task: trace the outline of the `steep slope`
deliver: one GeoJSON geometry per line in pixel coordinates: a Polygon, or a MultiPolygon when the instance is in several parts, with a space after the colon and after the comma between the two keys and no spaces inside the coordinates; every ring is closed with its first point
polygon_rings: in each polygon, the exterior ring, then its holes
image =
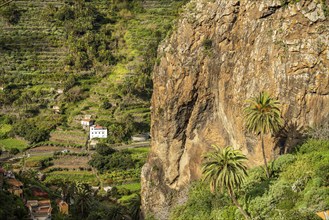
{"type": "Polygon", "coordinates": [[[270,159],[273,147],[283,151],[298,140],[300,131],[309,126],[315,126],[328,121],[329,105],[329,23],[325,16],[329,10],[326,2],[300,0],[297,4],[295,1],[269,1],[233,0],[199,1],[193,0],[186,6],[184,14],[171,38],[159,48],[160,60],[154,71],[154,91],[152,101],[152,151],[142,173],[142,184],[143,208],[146,213],[153,213],[158,219],[166,219],[171,205],[184,200],[184,190],[191,181],[200,177],[201,156],[212,143],[222,146],[231,145],[242,150],[249,157],[250,166],[263,163],[257,137],[246,133],[243,123],[242,110],[246,100],[261,91],[267,90],[281,101],[283,116],[286,126],[279,140],[266,137],[266,152],[270,159]]]}

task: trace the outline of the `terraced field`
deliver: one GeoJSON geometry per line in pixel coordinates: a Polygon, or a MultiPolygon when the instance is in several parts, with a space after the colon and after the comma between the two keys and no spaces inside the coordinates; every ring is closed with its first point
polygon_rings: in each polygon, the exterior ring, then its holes
{"type": "MultiPolygon", "coordinates": [[[[156,62],[158,44],[168,35],[180,8],[188,0],[55,0],[15,0],[0,9],[0,148],[6,149],[19,148],[21,152],[17,154],[4,152],[1,159],[1,166],[5,163],[16,171],[46,174],[42,184],[56,185],[62,182],[80,182],[100,187],[100,194],[109,197],[103,186],[117,187],[118,195],[112,195],[109,201],[102,202],[120,207],[125,206],[123,210],[130,210],[130,202],[135,199],[140,190],[140,179],[141,167],[145,163],[149,150],[148,142],[131,144],[131,135],[148,132],[150,128],[150,99],[152,91],[151,73],[156,62]],[[88,129],[83,130],[80,123],[87,115],[92,117],[97,123],[108,128],[109,137],[100,141],[100,145],[93,151],[86,148],[88,129]],[[114,155],[99,153],[103,142],[117,149],[114,155]]],[[[75,218],[73,214],[75,209],[70,207],[70,214],[75,218]]]]}
{"type": "Polygon", "coordinates": [[[114,31],[119,38],[124,40],[116,52],[116,56],[121,56],[126,58],[117,63],[111,70],[109,74],[91,88],[89,97],[82,102],[73,112],[79,112],[79,114],[73,115],[71,123],[77,125],[77,119],[82,117],[86,114],[96,114],[100,120],[115,121],[117,117],[127,114],[132,114],[137,122],[145,122],[149,125],[150,119],[149,100],[150,96],[146,99],[141,98],[134,96],[125,97],[121,92],[115,89],[117,85],[123,84],[128,87],[133,87],[129,80],[142,74],[150,74],[156,59],[156,53],[157,45],[163,40],[174,25],[175,19],[183,2],[175,1],[154,1],[142,1],[141,7],[143,8],[142,12],[132,14],[130,18],[123,19],[113,26],[114,31]],[[98,107],[105,99],[114,105],[120,101],[121,105],[110,113],[98,107]],[[115,98],[118,93],[122,97],[121,101],[115,98]]]}
{"type": "MultiPolygon", "coordinates": [[[[37,146],[28,150],[22,160],[16,163],[15,167],[40,169],[46,176],[46,183],[68,179],[75,181],[80,181],[94,185],[105,185],[118,186],[124,183],[134,193],[139,190],[141,167],[147,157],[149,148],[129,149],[135,165],[124,170],[116,169],[97,172],[88,165],[92,152],[85,152],[88,131],[82,129],[80,121],[88,114],[98,123],[109,128],[109,138],[104,142],[117,145],[129,143],[133,134],[148,132],[150,128],[150,99],[152,92],[151,73],[156,62],[158,45],[167,36],[174,25],[178,12],[186,0],[136,0],[108,1],[100,0],[86,1],[64,0],[21,0],[12,2],[8,6],[12,13],[17,13],[18,21],[10,22],[0,9],[0,145],[12,145],[11,137],[20,136],[27,141],[21,148],[37,146]],[[55,155],[53,153],[69,149],[71,153],[55,155]]],[[[17,160],[25,153],[19,153],[17,160]]]]}
{"type": "Polygon", "coordinates": [[[88,134],[87,133],[80,130],[76,130],[76,129],[74,130],[69,130],[71,131],[65,130],[56,130],[51,133],[50,141],[57,143],[61,143],[69,145],[78,145],[85,146],[88,136],[88,134]]]}
{"type": "MultiPolygon", "coordinates": [[[[42,128],[53,130],[58,126],[65,125],[65,130],[69,129],[79,134],[80,120],[86,115],[90,115],[107,126],[118,123],[125,124],[119,119],[129,114],[137,124],[132,132],[147,132],[150,124],[150,98],[152,91],[151,73],[156,60],[157,46],[163,40],[174,25],[174,21],[184,1],[160,0],[135,1],[131,3],[112,3],[100,0],[90,2],[85,0],[79,4],[75,1],[32,0],[12,1],[7,7],[12,7],[10,12],[17,15],[17,20],[13,22],[0,15],[0,65],[0,85],[2,89],[0,93],[0,113],[34,121],[34,124],[44,123],[49,125],[42,128]],[[54,113],[58,114],[55,122],[53,118],[54,113]],[[59,108],[54,112],[53,107],[59,108]],[[110,107],[103,107],[105,104],[110,107]]],[[[64,137],[60,138],[52,133],[51,137],[52,141],[63,141],[64,137]]],[[[79,139],[73,137],[68,139],[79,139]]]]}
{"type": "MultiPolygon", "coordinates": [[[[48,1],[14,1],[20,12],[20,18],[18,23],[14,25],[10,24],[3,19],[0,20],[0,25],[2,32],[0,33],[1,37],[2,56],[0,56],[0,62],[5,73],[14,76],[18,79],[22,76],[24,78],[30,78],[33,82],[34,86],[46,83],[52,87],[59,83],[53,76],[62,72],[63,69],[62,62],[68,49],[64,46],[65,39],[64,41],[65,34],[63,29],[54,26],[52,23],[48,22],[44,19],[43,10],[46,6],[60,7],[63,3],[60,1],[48,1]]],[[[28,81],[24,81],[25,83],[29,83],[28,81]]]]}

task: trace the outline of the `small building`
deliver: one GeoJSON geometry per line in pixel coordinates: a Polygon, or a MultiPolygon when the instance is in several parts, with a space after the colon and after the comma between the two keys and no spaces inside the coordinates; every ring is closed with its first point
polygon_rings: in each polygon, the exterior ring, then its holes
{"type": "Polygon", "coordinates": [[[22,198],[23,196],[23,192],[22,187],[23,189],[23,183],[16,179],[12,178],[8,179],[6,179],[6,182],[9,186],[8,191],[13,194],[17,196],[22,198]]]}
{"type": "Polygon", "coordinates": [[[46,175],[44,173],[38,172],[37,175],[38,180],[40,181],[44,181],[46,177],[46,175]]]}
{"type": "Polygon", "coordinates": [[[91,140],[90,143],[90,147],[91,149],[95,149],[97,144],[100,142],[97,140],[91,140]]]}
{"type": "Polygon", "coordinates": [[[92,115],[86,115],[85,114],[84,119],[91,119],[92,115]]]}
{"type": "Polygon", "coordinates": [[[36,220],[51,220],[51,213],[52,209],[50,200],[29,200],[26,202],[26,206],[28,207],[31,219],[36,220]]]}
{"type": "Polygon", "coordinates": [[[91,186],[91,188],[94,192],[100,190],[100,186],[91,186]]]}
{"type": "Polygon", "coordinates": [[[32,192],[32,195],[35,197],[39,197],[48,198],[48,193],[44,191],[39,187],[35,186],[34,186],[30,187],[30,188],[32,192]]]}
{"type": "Polygon", "coordinates": [[[112,187],[110,186],[105,186],[107,187],[103,187],[104,191],[107,192],[112,190],[112,187]]]}
{"type": "Polygon", "coordinates": [[[57,92],[59,94],[63,94],[64,92],[64,90],[62,89],[57,89],[56,93],[57,92]]]}
{"type": "Polygon", "coordinates": [[[94,120],[90,119],[84,119],[82,120],[81,121],[81,125],[84,127],[89,127],[93,125],[94,124],[94,120]]]}
{"type": "Polygon", "coordinates": [[[62,200],[58,200],[57,203],[59,210],[60,213],[66,215],[70,214],[69,213],[69,206],[66,202],[62,200]]]}
{"type": "Polygon", "coordinates": [[[149,134],[136,134],[138,135],[133,135],[132,137],[132,141],[135,142],[141,142],[149,140],[150,138],[149,134]]]}
{"type": "Polygon", "coordinates": [[[97,138],[107,138],[107,128],[97,125],[94,125],[90,127],[90,139],[97,138]]]}
{"type": "Polygon", "coordinates": [[[9,171],[5,172],[4,176],[9,179],[15,179],[15,175],[14,174],[12,171],[9,171]]]}
{"type": "Polygon", "coordinates": [[[60,113],[60,107],[58,106],[53,106],[52,109],[53,109],[55,113],[60,113]]]}
{"type": "Polygon", "coordinates": [[[65,154],[65,153],[69,153],[71,151],[67,149],[63,149],[65,150],[61,150],[60,153],[65,154]]]}

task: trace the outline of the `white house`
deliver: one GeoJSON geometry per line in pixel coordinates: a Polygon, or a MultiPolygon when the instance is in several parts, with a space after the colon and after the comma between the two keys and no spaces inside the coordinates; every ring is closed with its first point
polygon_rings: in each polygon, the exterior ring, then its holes
{"type": "Polygon", "coordinates": [[[93,125],[94,121],[90,119],[85,119],[81,120],[81,125],[84,127],[88,126],[88,127],[92,125],[93,125]]]}
{"type": "Polygon", "coordinates": [[[106,191],[107,192],[112,190],[112,187],[110,186],[105,186],[107,187],[103,187],[104,191],[106,191]]]}
{"type": "Polygon", "coordinates": [[[97,125],[94,125],[90,127],[90,139],[97,138],[107,138],[107,128],[97,125]]]}

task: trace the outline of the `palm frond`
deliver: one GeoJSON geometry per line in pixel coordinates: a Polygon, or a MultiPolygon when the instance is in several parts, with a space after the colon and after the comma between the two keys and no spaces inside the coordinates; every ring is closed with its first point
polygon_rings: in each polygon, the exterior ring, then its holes
{"type": "Polygon", "coordinates": [[[252,98],[246,101],[248,105],[244,110],[244,116],[246,120],[246,126],[247,130],[256,134],[263,133],[272,133],[278,131],[281,126],[282,126],[283,122],[280,111],[280,105],[279,101],[273,98],[266,92],[262,92],[257,96],[252,98]]]}
{"type": "Polygon", "coordinates": [[[235,150],[231,147],[226,147],[221,149],[213,144],[214,151],[207,153],[204,157],[204,161],[202,169],[203,176],[202,181],[209,181],[211,191],[213,192],[216,190],[222,191],[227,188],[234,189],[239,188],[241,184],[244,180],[246,175],[247,175],[245,162],[247,159],[245,155],[243,155],[241,151],[235,150]]]}

